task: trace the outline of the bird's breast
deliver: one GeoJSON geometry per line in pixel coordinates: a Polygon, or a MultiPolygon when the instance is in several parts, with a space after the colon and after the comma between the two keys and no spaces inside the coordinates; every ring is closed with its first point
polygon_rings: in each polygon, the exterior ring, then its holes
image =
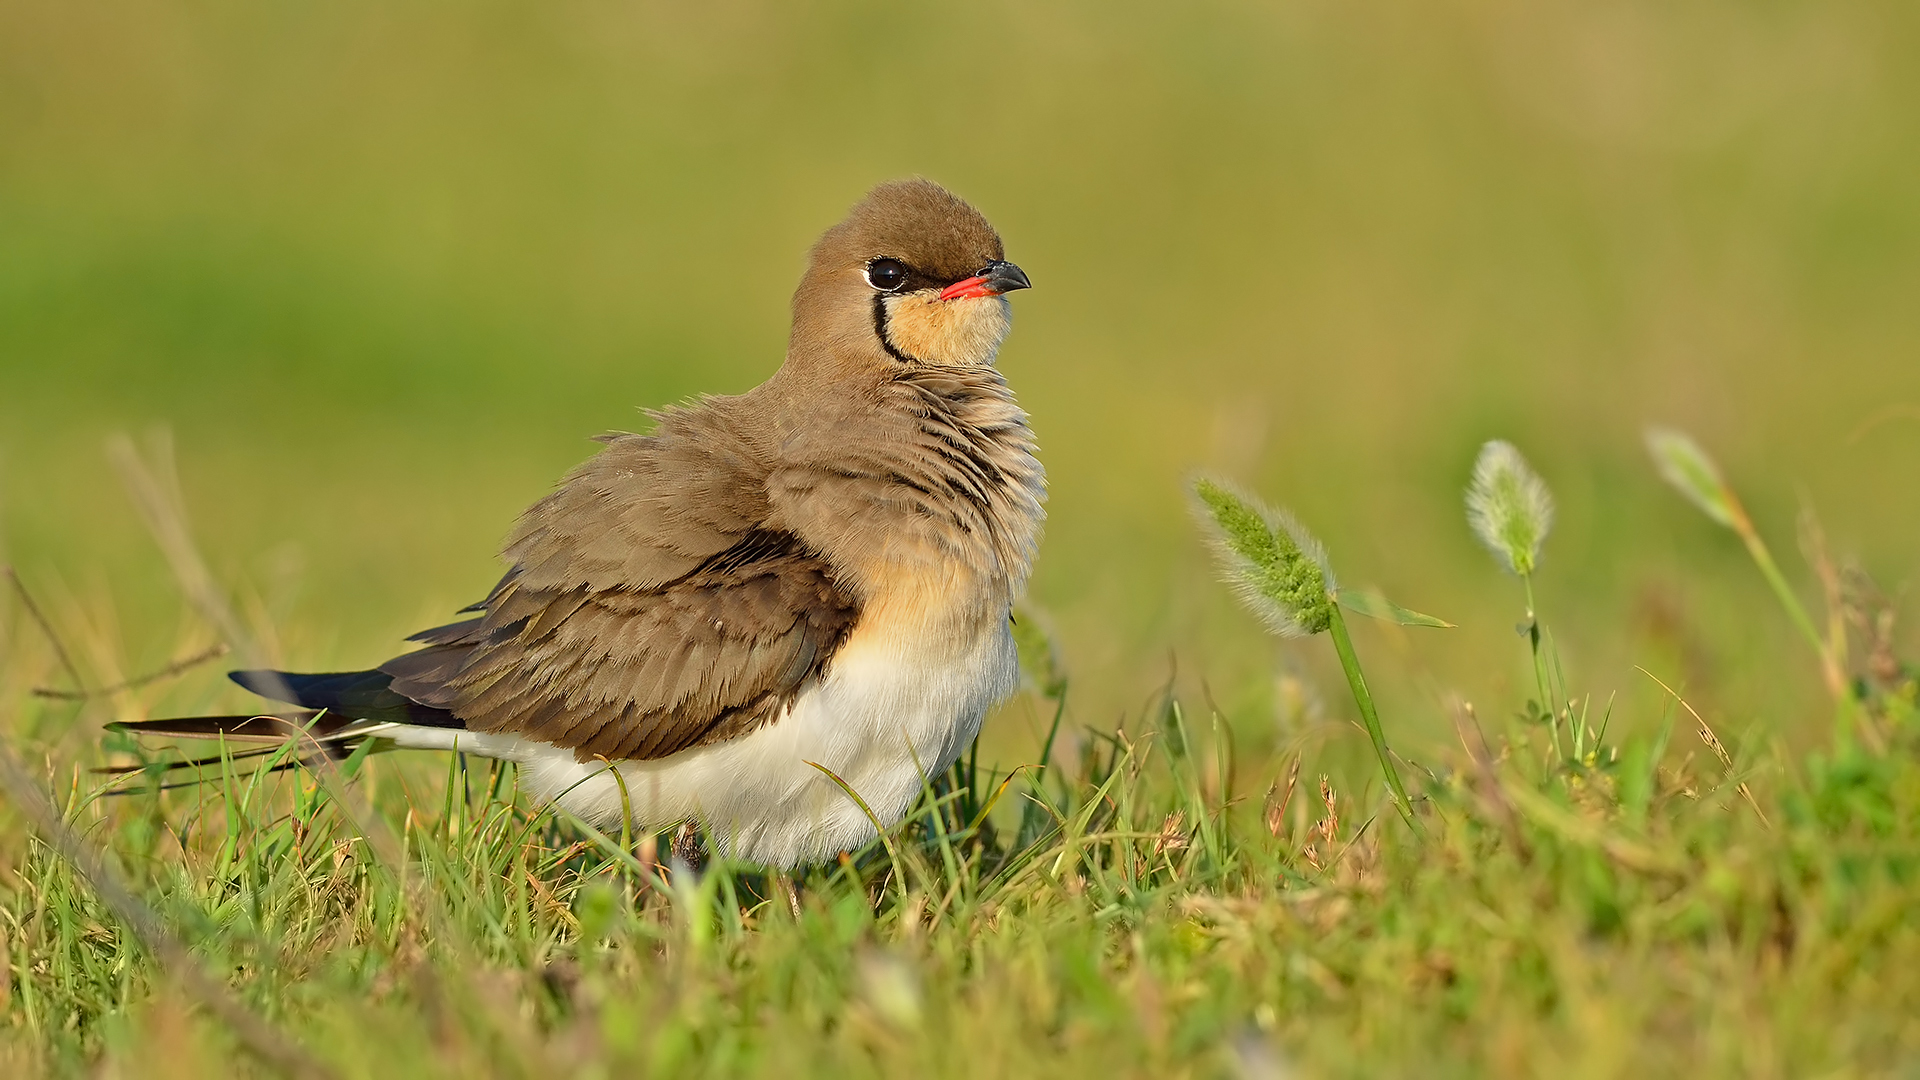
{"type": "Polygon", "coordinates": [[[884,564],[870,567],[867,575],[872,587],[843,649],[861,649],[926,663],[971,653],[980,639],[1005,623],[1011,603],[1009,583],[980,574],[956,562],[935,560],[884,564]]]}

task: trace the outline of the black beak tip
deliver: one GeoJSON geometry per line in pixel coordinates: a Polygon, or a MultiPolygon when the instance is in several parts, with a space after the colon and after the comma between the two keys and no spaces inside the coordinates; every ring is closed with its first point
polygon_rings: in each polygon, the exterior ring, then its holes
{"type": "Polygon", "coordinates": [[[1032,284],[1027,275],[1015,264],[1003,261],[994,261],[983,269],[981,276],[985,277],[996,293],[1005,293],[1017,290],[1031,288],[1032,284]]]}

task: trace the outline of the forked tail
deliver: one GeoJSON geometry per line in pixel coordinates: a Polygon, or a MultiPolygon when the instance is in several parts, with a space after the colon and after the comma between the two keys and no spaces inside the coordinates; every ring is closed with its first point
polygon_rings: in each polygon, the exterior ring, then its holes
{"type": "Polygon", "coordinates": [[[447,711],[417,703],[390,689],[392,676],[379,670],[313,674],[258,670],[231,672],[233,681],[262,696],[300,707],[284,712],[172,718],[110,723],[107,729],[136,735],[215,740],[248,747],[154,765],[106,766],[95,771],[110,774],[187,769],[274,755],[291,739],[298,743],[293,753],[271,767],[275,771],[347,758],[369,740],[407,728],[463,729],[464,723],[447,711]]]}

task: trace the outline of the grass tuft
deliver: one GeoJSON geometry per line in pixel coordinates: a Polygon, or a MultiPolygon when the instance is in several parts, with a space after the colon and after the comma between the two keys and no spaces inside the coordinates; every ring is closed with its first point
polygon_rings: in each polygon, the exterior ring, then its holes
{"type": "MultiPolygon", "coordinates": [[[[92,726],[113,715],[104,697],[33,695],[62,655],[102,655],[108,642],[65,648],[64,628],[99,625],[68,607],[19,605],[23,630],[0,663],[0,731],[32,751],[0,820],[0,1060],[10,1076],[107,1074],[406,1076],[643,1075],[1539,1075],[1576,1069],[1604,1074],[1802,1075],[1891,1072],[1920,1056],[1920,939],[1908,931],[1920,866],[1920,671],[1896,653],[1891,604],[1845,573],[1821,571],[1862,648],[1842,653],[1871,739],[1802,757],[1771,736],[1709,725],[1703,705],[1666,694],[1657,723],[1615,728],[1612,707],[1570,695],[1549,646],[1553,709],[1449,707],[1460,747],[1423,747],[1418,831],[1380,828],[1378,798],[1331,743],[1247,751],[1228,715],[1167,693],[1116,729],[1064,724],[1069,677],[1039,617],[1020,619],[1029,703],[1053,717],[1039,761],[1004,768],[973,754],[929,783],[911,815],[861,850],[784,882],[718,859],[701,874],[658,860],[670,838],[610,836],[526,801],[509,766],[473,770],[457,756],[359,755],[322,772],[274,769],[300,755],[293,742],[257,759],[225,754],[198,768],[205,784],[170,788],[143,768],[103,783],[83,769],[104,754],[133,767],[165,761],[122,739],[75,755],[33,734],[92,726]],[[1693,719],[1706,755],[1669,745],[1676,708],[1693,719]]],[[[1319,561],[1275,516],[1216,485],[1209,490],[1246,557],[1319,561]]],[[[1326,627],[1350,676],[1360,668],[1323,570],[1326,627]]],[[[1380,727],[1359,677],[1353,688],[1371,737],[1380,727]]],[[[1394,757],[1374,739],[1391,790],[1394,757]]]]}

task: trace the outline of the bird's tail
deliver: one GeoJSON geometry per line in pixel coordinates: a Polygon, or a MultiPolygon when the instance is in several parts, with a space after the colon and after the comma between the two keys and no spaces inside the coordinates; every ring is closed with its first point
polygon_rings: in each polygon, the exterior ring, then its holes
{"type": "Polygon", "coordinates": [[[295,744],[293,750],[269,768],[270,772],[346,759],[370,740],[378,740],[382,732],[398,726],[392,723],[335,717],[323,710],[290,712],[279,715],[243,714],[237,715],[190,717],[109,723],[107,729],[137,735],[220,741],[239,750],[223,747],[222,752],[154,764],[102,766],[94,772],[113,774],[190,769],[270,756],[281,752],[290,740],[295,744]]]}
{"type": "Polygon", "coordinates": [[[135,735],[218,740],[251,748],[185,759],[156,766],[111,766],[97,772],[123,773],[194,768],[231,760],[258,758],[277,754],[292,739],[296,747],[270,767],[274,771],[346,758],[371,740],[370,752],[396,747],[473,750],[485,754],[479,745],[486,737],[467,733],[463,722],[447,710],[417,702],[391,689],[393,676],[380,668],[364,671],[317,673],[252,670],[230,672],[231,680],[261,696],[297,707],[276,713],[174,718],[109,724],[107,728],[135,735]]]}

